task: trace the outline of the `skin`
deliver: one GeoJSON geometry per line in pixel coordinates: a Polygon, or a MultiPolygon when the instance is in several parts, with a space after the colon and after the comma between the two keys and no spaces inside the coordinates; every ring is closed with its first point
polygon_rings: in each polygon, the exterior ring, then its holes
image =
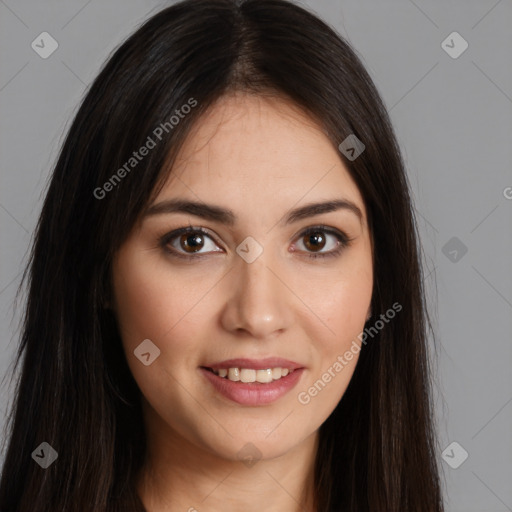
{"type": "MultiPolygon", "coordinates": [[[[114,309],[118,322],[129,367],[143,395],[143,409],[148,442],[147,462],[139,474],[137,489],[148,512],[200,511],[293,512],[301,510],[316,511],[313,472],[319,429],[343,396],[357,363],[357,353],[308,404],[299,403],[298,394],[307,390],[344,354],[362,331],[369,311],[373,284],[373,253],[364,200],[342,161],[338,151],[315,121],[286,100],[237,94],[221,98],[190,134],[154,203],[176,198],[203,202],[231,209],[237,217],[233,227],[185,213],[166,213],[147,216],[138,223],[116,255],[113,266],[114,309]],[[257,407],[243,406],[219,395],[198,369],[207,363],[237,357],[262,358],[272,356],[285,357],[306,367],[296,387],[275,402],[257,407]],[[188,225],[206,228],[212,237],[204,235],[197,250],[205,256],[188,262],[167,252],[159,243],[160,236],[188,225]],[[282,220],[288,211],[309,203],[341,198],[354,202],[363,214],[361,219],[347,208],[325,213],[285,225],[282,220]],[[343,232],[353,240],[338,256],[312,259],[307,255],[334,251],[338,238],[322,230],[324,241],[308,244],[309,236],[300,235],[306,228],[320,224],[343,232]],[[263,247],[263,253],[250,264],[238,255],[235,248],[249,235],[263,247]],[[160,350],[160,356],[146,367],[133,353],[144,339],[150,339],[160,350]],[[239,460],[238,451],[251,442],[262,454],[251,468],[239,460]]],[[[184,255],[192,253],[176,236],[168,245],[184,255]]]]}

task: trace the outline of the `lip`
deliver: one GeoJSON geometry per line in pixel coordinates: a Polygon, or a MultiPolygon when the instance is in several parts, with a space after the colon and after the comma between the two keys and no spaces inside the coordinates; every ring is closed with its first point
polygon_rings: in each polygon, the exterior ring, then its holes
{"type": "Polygon", "coordinates": [[[202,368],[209,368],[217,370],[219,369],[242,368],[260,370],[272,368],[287,368],[290,370],[296,370],[304,367],[303,366],[293,361],[277,357],[269,357],[261,359],[239,358],[231,359],[213,363],[209,363],[202,366],[202,368]]]}
{"type": "MultiPolygon", "coordinates": [[[[200,367],[199,369],[206,379],[211,383],[215,390],[230,400],[242,405],[253,406],[265,405],[274,402],[289,392],[298,382],[304,370],[301,366],[286,376],[272,382],[266,383],[261,383],[257,382],[251,383],[233,382],[226,378],[217,375],[205,367],[200,367]]],[[[265,369],[269,366],[267,366],[252,369],[265,369]]],[[[241,360],[229,360],[232,362],[241,360]]],[[[262,364],[260,362],[253,364],[262,364]]],[[[245,365],[244,368],[249,368],[245,365]]]]}

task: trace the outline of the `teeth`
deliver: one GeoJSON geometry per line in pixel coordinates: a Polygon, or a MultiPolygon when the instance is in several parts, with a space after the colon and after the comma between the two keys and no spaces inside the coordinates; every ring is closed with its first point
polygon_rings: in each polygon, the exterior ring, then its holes
{"type": "Polygon", "coordinates": [[[275,368],[273,369],[272,370],[272,377],[275,381],[276,380],[280,378],[281,378],[283,369],[281,368],[275,368]]]}
{"type": "Polygon", "coordinates": [[[236,382],[240,381],[246,383],[251,383],[255,382],[264,383],[268,383],[286,376],[294,371],[287,368],[276,367],[278,368],[273,368],[258,370],[242,368],[234,368],[214,370],[212,371],[219,376],[230,380],[236,382]]]}
{"type": "Polygon", "coordinates": [[[230,368],[228,371],[228,379],[235,382],[240,380],[240,369],[238,368],[230,368]]]}
{"type": "Polygon", "coordinates": [[[255,371],[255,380],[258,382],[263,383],[267,383],[272,382],[273,378],[273,370],[271,369],[262,369],[264,370],[259,370],[255,371]]]}

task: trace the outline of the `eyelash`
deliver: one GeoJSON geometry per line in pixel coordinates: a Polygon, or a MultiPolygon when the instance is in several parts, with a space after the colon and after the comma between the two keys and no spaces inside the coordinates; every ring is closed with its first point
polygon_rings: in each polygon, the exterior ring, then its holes
{"type": "MultiPolygon", "coordinates": [[[[168,248],[169,243],[182,234],[195,234],[199,233],[213,240],[216,245],[218,245],[212,237],[209,231],[200,227],[189,226],[181,228],[165,234],[159,238],[159,246],[171,256],[181,258],[189,261],[199,259],[208,255],[208,253],[201,254],[201,253],[186,255],[177,251],[178,250],[168,248]]],[[[335,257],[340,255],[342,250],[350,246],[353,239],[347,236],[344,232],[332,229],[323,225],[318,225],[307,228],[298,235],[299,239],[309,235],[321,232],[335,236],[340,243],[335,249],[325,253],[307,253],[307,257],[313,259],[335,257]]]]}

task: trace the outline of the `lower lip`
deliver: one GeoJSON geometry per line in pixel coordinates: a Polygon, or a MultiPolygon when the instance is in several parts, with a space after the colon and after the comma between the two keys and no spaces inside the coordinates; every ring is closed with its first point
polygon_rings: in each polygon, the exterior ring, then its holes
{"type": "Polygon", "coordinates": [[[210,371],[200,367],[201,371],[217,391],[227,398],[242,405],[256,406],[268,404],[277,400],[288,392],[296,385],[302,374],[304,368],[294,370],[286,376],[274,381],[267,383],[250,383],[234,382],[226,378],[221,377],[210,371]]]}

